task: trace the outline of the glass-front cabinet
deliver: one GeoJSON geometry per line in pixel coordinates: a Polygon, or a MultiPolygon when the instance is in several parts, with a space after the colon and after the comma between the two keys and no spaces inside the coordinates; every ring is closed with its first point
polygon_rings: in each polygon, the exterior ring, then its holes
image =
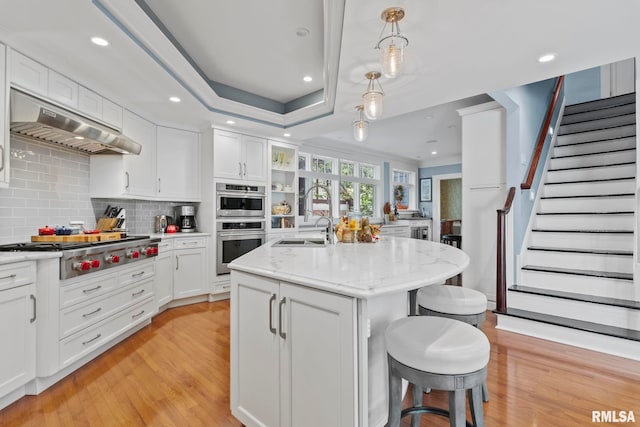
{"type": "Polygon", "coordinates": [[[291,231],[296,228],[296,220],[298,208],[298,200],[297,196],[298,192],[298,151],[295,145],[269,140],[269,147],[270,171],[269,178],[268,219],[269,231],[291,231]]]}

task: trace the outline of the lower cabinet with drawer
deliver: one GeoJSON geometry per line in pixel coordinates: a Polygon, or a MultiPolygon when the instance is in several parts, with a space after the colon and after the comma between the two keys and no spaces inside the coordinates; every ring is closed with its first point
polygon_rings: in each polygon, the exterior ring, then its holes
{"type": "Polygon", "coordinates": [[[155,282],[155,291],[157,295],[158,307],[161,311],[170,301],[192,297],[210,294],[206,272],[206,256],[207,236],[194,236],[192,237],[176,237],[164,238],[159,245],[159,253],[156,259],[156,266],[157,272],[155,282]]]}
{"type": "Polygon", "coordinates": [[[36,357],[36,310],[35,283],[36,271],[35,262],[28,261],[4,265],[0,266],[0,344],[2,349],[0,353],[0,409],[25,394],[23,386],[35,378],[36,357]]]}
{"type": "Polygon", "coordinates": [[[60,288],[59,335],[59,368],[63,369],[77,361],[128,330],[149,319],[156,312],[156,303],[153,284],[155,273],[155,262],[150,260],[145,262],[140,262],[131,267],[88,280],[79,281],[60,288]]]}

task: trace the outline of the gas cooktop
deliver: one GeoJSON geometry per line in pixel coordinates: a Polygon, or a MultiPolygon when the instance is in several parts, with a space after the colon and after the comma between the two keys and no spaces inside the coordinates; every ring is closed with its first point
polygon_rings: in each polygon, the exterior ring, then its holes
{"type": "Polygon", "coordinates": [[[0,245],[0,252],[29,251],[53,252],[95,247],[105,245],[132,242],[141,240],[150,239],[150,236],[129,236],[129,237],[113,240],[90,242],[30,242],[16,243],[0,245]]]}

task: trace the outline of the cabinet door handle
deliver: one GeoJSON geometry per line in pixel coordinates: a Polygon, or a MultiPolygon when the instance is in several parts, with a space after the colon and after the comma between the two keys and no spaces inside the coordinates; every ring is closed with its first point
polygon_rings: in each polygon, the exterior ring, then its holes
{"type": "Polygon", "coordinates": [[[132,293],[132,297],[136,297],[144,293],[145,291],[145,289],[143,289],[137,292],[132,293]]]}
{"type": "Polygon", "coordinates": [[[179,268],[179,257],[180,256],[176,255],[176,270],[180,269],[179,268]]]}
{"type": "Polygon", "coordinates": [[[143,310],[139,313],[135,314],[130,317],[133,319],[135,319],[141,316],[145,313],[145,310],[143,310]]]}
{"type": "Polygon", "coordinates": [[[34,323],[36,321],[37,315],[36,313],[37,305],[36,297],[32,294],[30,296],[31,301],[32,299],[33,309],[33,317],[30,319],[30,323],[34,323]]]}
{"type": "Polygon", "coordinates": [[[131,277],[134,278],[142,276],[145,272],[146,271],[142,271],[137,273],[131,274],[131,277]]]}
{"type": "Polygon", "coordinates": [[[85,318],[91,316],[100,312],[101,311],[101,307],[100,307],[95,310],[89,313],[83,314],[82,317],[85,318]]]}
{"type": "Polygon", "coordinates": [[[86,345],[100,338],[101,337],[101,333],[98,333],[95,337],[89,340],[82,342],[82,345],[86,345]]]}
{"type": "Polygon", "coordinates": [[[273,305],[276,299],[276,294],[272,294],[271,298],[269,300],[269,329],[271,333],[275,335],[277,332],[276,328],[273,327],[273,305]]]}
{"type": "Polygon", "coordinates": [[[86,294],[94,292],[100,289],[103,286],[99,285],[98,286],[94,288],[82,290],[84,291],[82,292],[86,294]]]}
{"type": "Polygon", "coordinates": [[[244,171],[243,174],[246,178],[247,172],[247,168],[246,163],[247,162],[243,163],[244,167],[244,171]]]}
{"type": "Polygon", "coordinates": [[[283,297],[279,303],[279,325],[278,323],[279,329],[279,334],[281,338],[286,339],[286,333],[284,332],[282,322],[283,324],[283,316],[282,309],[284,305],[286,302],[286,297],[283,297]]]}
{"type": "Polygon", "coordinates": [[[161,191],[161,178],[158,178],[158,193],[162,192],[161,191]]]}
{"type": "Polygon", "coordinates": [[[125,188],[127,190],[129,189],[130,181],[129,173],[127,172],[125,172],[126,179],[126,183],[125,188]]]}
{"type": "Polygon", "coordinates": [[[12,275],[5,276],[0,278],[0,280],[8,279],[12,279],[16,278],[16,274],[10,274],[12,275]]]}
{"type": "Polygon", "coordinates": [[[239,175],[241,178],[242,174],[242,163],[240,162],[238,162],[239,166],[239,175]]]}
{"type": "Polygon", "coordinates": [[[5,150],[4,146],[0,146],[1,153],[0,162],[0,171],[3,171],[5,167],[5,150]]]}

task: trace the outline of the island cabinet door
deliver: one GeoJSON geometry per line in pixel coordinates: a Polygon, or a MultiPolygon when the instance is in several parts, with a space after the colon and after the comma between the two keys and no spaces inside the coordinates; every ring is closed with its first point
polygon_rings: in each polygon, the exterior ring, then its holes
{"type": "Polygon", "coordinates": [[[288,284],[281,282],[278,307],[282,320],[279,330],[281,348],[280,365],[281,403],[281,427],[310,427],[352,427],[357,425],[357,417],[356,322],[355,318],[356,306],[353,298],[288,284]]]}
{"type": "Polygon", "coordinates": [[[279,282],[252,275],[233,271],[231,276],[231,413],[246,426],[280,426],[280,382],[279,365],[280,337],[277,330],[278,324],[277,314],[279,294],[279,282]]]}

